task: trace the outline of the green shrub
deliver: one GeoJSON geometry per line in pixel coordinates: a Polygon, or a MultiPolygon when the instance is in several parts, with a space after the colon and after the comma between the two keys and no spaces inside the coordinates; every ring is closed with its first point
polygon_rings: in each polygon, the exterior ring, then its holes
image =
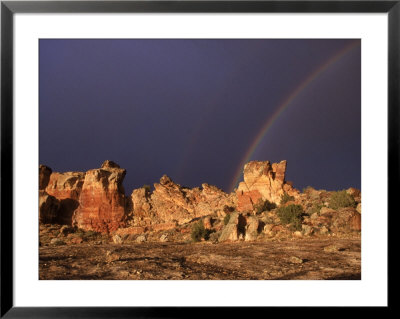
{"type": "Polygon", "coordinates": [[[230,222],[229,221],[231,216],[229,215],[231,214],[226,214],[223,221],[225,226],[226,225],[230,222]]]}
{"type": "Polygon", "coordinates": [[[261,213],[264,211],[269,211],[275,208],[276,208],[276,204],[271,202],[267,200],[263,201],[261,198],[254,206],[254,207],[256,214],[260,214],[261,213]]]}
{"type": "Polygon", "coordinates": [[[303,209],[301,205],[289,204],[291,205],[279,207],[277,211],[277,215],[282,223],[285,224],[290,224],[292,229],[297,230],[301,230],[301,224],[303,216],[303,209]]]}
{"type": "Polygon", "coordinates": [[[291,196],[286,193],[284,193],[281,197],[281,199],[280,204],[282,205],[290,201],[293,201],[295,199],[294,196],[291,196]]]}
{"type": "Polygon", "coordinates": [[[205,228],[202,220],[198,221],[200,222],[195,223],[192,227],[191,237],[193,241],[197,242],[201,240],[203,238],[207,239],[206,238],[209,234],[205,228]]]}
{"type": "Polygon", "coordinates": [[[151,193],[151,186],[147,184],[146,184],[141,187],[145,189],[145,193],[147,194],[151,193]]]}
{"type": "Polygon", "coordinates": [[[302,193],[305,193],[306,194],[314,190],[314,188],[310,186],[308,186],[302,189],[302,193]]]}
{"type": "Polygon", "coordinates": [[[353,197],[344,190],[341,191],[333,192],[330,197],[329,202],[329,207],[333,209],[336,209],[344,207],[355,207],[356,203],[353,197]]]}
{"type": "Polygon", "coordinates": [[[317,213],[319,216],[320,211],[323,206],[322,204],[314,203],[312,207],[307,211],[307,214],[310,216],[314,214],[315,213],[317,213]]]}
{"type": "Polygon", "coordinates": [[[221,231],[217,231],[219,232],[212,232],[209,237],[209,240],[214,243],[217,243],[219,238],[221,234],[221,231]]]}
{"type": "Polygon", "coordinates": [[[83,239],[87,241],[99,239],[97,238],[101,237],[101,234],[97,232],[89,230],[90,231],[84,232],[81,234],[80,234],[83,239]]]}

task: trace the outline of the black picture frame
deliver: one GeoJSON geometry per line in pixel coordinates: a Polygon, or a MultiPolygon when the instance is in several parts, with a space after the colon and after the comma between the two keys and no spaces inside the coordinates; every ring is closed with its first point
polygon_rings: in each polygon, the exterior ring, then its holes
{"type": "MultiPolygon", "coordinates": [[[[13,297],[13,168],[13,17],[15,13],[109,13],[132,12],[171,12],[178,13],[201,12],[243,12],[252,13],[261,12],[280,13],[284,12],[343,13],[388,13],[388,117],[388,208],[389,225],[393,225],[393,218],[389,212],[396,214],[394,203],[399,177],[399,155],[400,133],[398,122],[400,118],[400,95],[399,91],[400,83],[400,1],[371,1],[367,0],[347,1],[204,1],[95,1],[1,1],[1,185],[1,282],[1,317],[12,318],[128,318],[136,317],[165,318],[190,317],[194,314],[199,315],[224,315],[239,314],[237,309],[216,308],[216,309],[171,307],[167,308],[93,307],[67,307],[61,308],[41,307],[27,308],[14,306],[13,297]]],[[[390,237],[394,232],[388,232],[388,246],[390,252],[390,237]]],[[[305,308],[298,308],[299,314],[309,310],[305,308]]],[[[269,308],[268,313],[276,312],[277,308],[269,308]]],[[[390,297],[385,309],[390,309],[390,297]]],[[[338,308],[330,310],[335,312],[338,308]]]]}

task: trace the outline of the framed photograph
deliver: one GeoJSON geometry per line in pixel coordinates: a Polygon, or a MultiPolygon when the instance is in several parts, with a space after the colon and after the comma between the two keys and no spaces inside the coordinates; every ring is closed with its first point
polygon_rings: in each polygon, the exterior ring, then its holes
{"type": "Polygon", "coordinates": [[[393,1],[1,1],[1,316],[11,317],[136,317],[188,317],[195,306],[199,312],[229,310],[225,307],[389,307],[388,239],[389,211],[399,179],[399,89],[400,3],[393,1]]]}

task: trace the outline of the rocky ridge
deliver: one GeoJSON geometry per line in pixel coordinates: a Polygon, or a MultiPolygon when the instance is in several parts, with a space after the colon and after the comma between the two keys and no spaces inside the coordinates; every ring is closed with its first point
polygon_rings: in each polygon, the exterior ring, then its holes
{"type": "Polygon", "coordinates": [[[119,243],[130,241],[142,242],[149,241],[190,241],[195,226],[203,227],[201,240],[208,240],[212,242],[235,241],[255,241],[289,237],[297,238],[315,236],[359,236],[361,229],[361,192],[352,187],[340,195],[351,201],[343,206],[333,207],[333,196],[338,192],[331,192],[309,188],[300,192],[285,180],[287,162],[274,163],[255,161],[247,163],[244,168],[244,178],[236,191],[229,194],[214,186],[207,184],[194,188],[183,187],[164,175],[159,182],[154,184],[154,190],[147,186],[133,190],[131,196],[126,196],[122,184],[127,171],[112,161],[105,161],[100,168],[82,172],[72,172],[58,173],[43,165],[39,166],[39,220],[41,227],[41,244],[59,243],[78,244],[92,238],[119,243]],[[302,212],[295,230],[292,224],[282,222],[280,215],[282,210],[296,208],[301,207],[302,212]],[[59,224],[62,229],[54,231],[52,224],[59,224]]]}

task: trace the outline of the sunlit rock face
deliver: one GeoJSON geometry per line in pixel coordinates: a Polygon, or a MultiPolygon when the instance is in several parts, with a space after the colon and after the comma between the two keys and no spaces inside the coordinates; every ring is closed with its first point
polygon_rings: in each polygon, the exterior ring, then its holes
{"type": "Polygon", "coordinates": [[[164,175],[160,180],[160,182],[154,184],[154,190],[151,196],[151,204],[158,219],[162,220],[164,222],[171,222],[175,221],[179,223],[184,223],[189,221],[194,218],[194,209],[193,204],[186,195],[187,191],[178,184],[174,183],[168,176],[164,175]]]}
{"type": "Polygon", "coordinates": [[[126,170],[119,167],[116,163],[109,161],[105,161],[100,169],[93,169],[86,172],[79,198],[79,205],[72,217],[72,221],[73,225],[86,230],[92,230],[104,233],[112,232],[125,225],[125,211],[126,203],[124,191],[122,183],[126,173],[126,170]]]}
{"type": "Polygon", "coordinates": [[[132,205],[132,213],[130,214],[133,218],[132,226],[144,226],[151,225],[156,228],[160,225],[180,225],[189,222],[195,218],[218,213],[223,210],[225,206],[234,206],[236,197],[234,194],[227,194],[215,186],[203,183],[201,188],[197,187],[192,189],[184,187],[172,181],[168,176],[164,175],[159,182],[154,184],[154,190],[151,194],[149,190],[143,188],[135,189],[132,193],[131,197],[132,205]]]}
{"type": "Polygon", "coordinates": [[[292,187],[291,183],[285,181],[286,165],[287,165],[286,161],[282,161],[279,163],[271,163],[268,161],[253,161],[248,163],[244,167],[244,181],[240,183],[236,193],[238,202],[238,210],[243,212],[246,211],[252,211],[254,207],[260,200],[264,201],[267,200],[278,205],[284,193],[297,197],[300,192],[292,187]]]}
{"type": "Polygon", "coordinates": [[[53,196],[59,199],[65,199],[70,198],[68,199],[78,200],[82,189],[83,183],[85,177],[85,173],[81,172],[66,172],[62,173],[54,172],[50,176],[49,181],[45,190],[48,194],[53,196]]]}

